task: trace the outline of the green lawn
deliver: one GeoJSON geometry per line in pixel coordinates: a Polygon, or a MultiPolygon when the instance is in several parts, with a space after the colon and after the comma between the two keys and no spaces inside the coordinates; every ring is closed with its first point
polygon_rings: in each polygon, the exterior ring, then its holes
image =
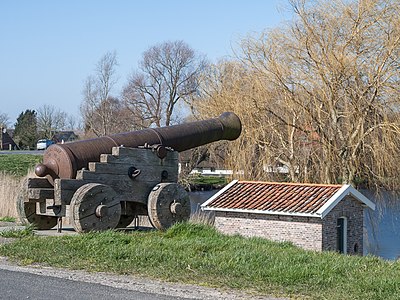
{"type": "Polygon", "coordinates": [[[208,176],[196,175],[198,176],[194,176],[190,177],[190,181],[194,184],[201,184],[218,185],[216,184],[222,185],[227,183],[227,179],[225,177],[213,176],[208,176]]]}
{"type": "Polygon", "coordinates": [[[275,243],[259,238],[245,238],[238,236],[224,236],[208,226],[189,224],[178,224],[166,231],[134,232],[129,233],[110,231],[72,236],[48,237],[26,236],[11,244],[6,244],[0,247],[0,254],[28,264],[33,263],[41,263],[58,267],[141,275],[171,281],[191,283],[208,286],[237,289],[270,295],[317,299],[398,299],[400,292],[400,262],[390,262],[372,257],[345,256],[330,252],[320,253],[302,250],[288,243],[275,243]]]}
{"type": "Polygon", "coordinates": [[[38,163],[42,161],[42,156],[38,155],[24,154],[0,154],[0,172],[4,172],[11,175],[21,177],[26,175],[28,170],[34,167],[38,163]]]}

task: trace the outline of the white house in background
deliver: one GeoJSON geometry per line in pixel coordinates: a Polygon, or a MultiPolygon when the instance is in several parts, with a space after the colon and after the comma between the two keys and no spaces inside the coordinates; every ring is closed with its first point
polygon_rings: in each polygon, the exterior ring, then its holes
{"type": "Polygon", "coordinates": [[[233,174],[233,171],[231,170],[222,169],[218,169],[211,167],[207,167],[201,168],[203,167],[197,167],[190,172],[190,174],[194,175],[213,176],[228,176],[233,174]]]}

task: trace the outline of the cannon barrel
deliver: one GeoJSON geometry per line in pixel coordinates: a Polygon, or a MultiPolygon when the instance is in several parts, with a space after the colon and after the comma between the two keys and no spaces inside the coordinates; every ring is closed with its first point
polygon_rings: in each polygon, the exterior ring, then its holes
{"type": "Polygon", "coordinates": [[[91,139],[62,144],[51,145],[44,153],[43,158],[43,163],[39,164],[35,167],[35,174],[40,177],[48,176],[51,181],[57,178],[75,178],[78,170],[88,167],[88,162],[98,162],[101,154],[111,153],[113,147],[117,147],[121,146],[133,148],[147,144],[151,145],[158,144],[169,147],[179,152],[220,140],[233,140],[239,137],[241,130],[241,122],[237,115],[231,112],[225,112],[218,117],[206,120],[159,128],[151,128],[135,131],[122,133],[91,139]]]}

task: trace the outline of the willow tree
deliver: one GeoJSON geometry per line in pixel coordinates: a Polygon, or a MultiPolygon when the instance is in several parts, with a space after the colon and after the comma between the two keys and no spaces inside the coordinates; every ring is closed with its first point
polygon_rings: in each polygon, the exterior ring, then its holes
{"type": "MultiPolygon", "coordinates": [[[[257,135],[257,151],[263,150],[269,166],[282,165],[288,170],[289,180],[328,183],[342,183],[363,184],[374,187],[398,188],[400,175],[399,163],[400,159],[400,77],[399,73],[400,51],[400,3],[396,1],[380,1],[376,0],[354,1],[290,1],[296,17],[287,26],[264,32],[259,36],[246,38],[241,42],[243,67],[252,77],[252,87],[248,99],[244,98],[241,105],[247,104],[247,110],[253,110],[254,118],[260,124],[246,130],[243,138],[253,142],[257,135]]],[[[259,164],[258,168],[265,168],[265,164],[259,164]]],[[[251,161],[241,168],[246,168],[251,161]]]]}
{"type": "Polygon", "coordinates": [[[235,141],[214,143],[207,146],[210,156],[223,156],[227,168],[232,169],[236,177],[242,177],[248,179],[271,179],[270,173],[264,172],[264,167],[269,165],[270,157],[270,149],[265,147],[266,135],[270,133],[269,126],[265,121],[265,112],[261,111],[258,106],[265,99],[263,90],[259,88],[259,83],[254,77],[252,71],[248,69],[241,63],[237,61],[222,61],[217,64],[209,66],[205,71],[201,79],[200,92],[200,96],[193,99],[193,114],[202,118],[211,118],[225,111],[233,111],[241,118],[242,126],[242,130],[241,137],[235,141]]]}
{"type": "Polygon", "coordinates": [[[275,94],[274,104],[263,107],[276,121],[277,126],[282,124],[293,128],[293,139],[297,139],[297,164],[304,167],[297,170],[300,180],[309,180],[328,183],[357,183],[361,182],[371,185],[391,187],[398,183],[398,168],[400,145],[398,138],[400,131],[399,105],[400,81],[399,75],[400,33],[399,2],[370,0],[355,2],[333,1],[292,1],[292,6],[297,17],[290,27],[267,32],[257,39],[248,39],[243,42],[243,52],[247,63],[257,71],[259,80],[267,80],[264,85],[268,89],[272,87],[280,92],[275,94]],[[300,164],[307,152],[307,163],[300,164]]]}

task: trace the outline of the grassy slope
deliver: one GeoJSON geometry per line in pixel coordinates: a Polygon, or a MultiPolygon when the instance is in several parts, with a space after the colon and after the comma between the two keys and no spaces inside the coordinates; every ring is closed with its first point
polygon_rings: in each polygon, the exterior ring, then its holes
{"type": "Polygon", "coordinates": [[[189,224],[179,224],[165,232],[133,232],[128,234],[110,231],[72,236],[50,237],[26,237],[12,244],[0,246],[0,255],[5,255],[27,263],[38,262],[60,267],[112,272],[123,274],[138,274],[173,281],[194,283],[204,285],[249,290],[264,294],[308,296],[317,299],[396,299],[400,293],[400,262],[387,262],[377,258],[367,257],[350,257],[328,252],[320,253],[301,250],[287,243],[278,244],[258,238],[247,239],[237,236],[230,237],[219,234],[211,227],[189,224]]]}
{"type": "Polygon", "coordinates": [[[16,198],[19,192],[20,182],[23,177],[26,176],[29,170],[33,169],[33,166],[42,160],[42,156],[38,155],[20,154],[0,154],[0,217],[17,217],[17,213],[15,205],[16,198]]]}
{"type": "Polygon", "coordinates": [[[42,160],[42,156],[38,155],[22,154],[6,154],[0,156],[0,172],[4,172],[11,175],[19,177],[25,176],[30,168],[34,167],[36,164],[42,160]]]}

